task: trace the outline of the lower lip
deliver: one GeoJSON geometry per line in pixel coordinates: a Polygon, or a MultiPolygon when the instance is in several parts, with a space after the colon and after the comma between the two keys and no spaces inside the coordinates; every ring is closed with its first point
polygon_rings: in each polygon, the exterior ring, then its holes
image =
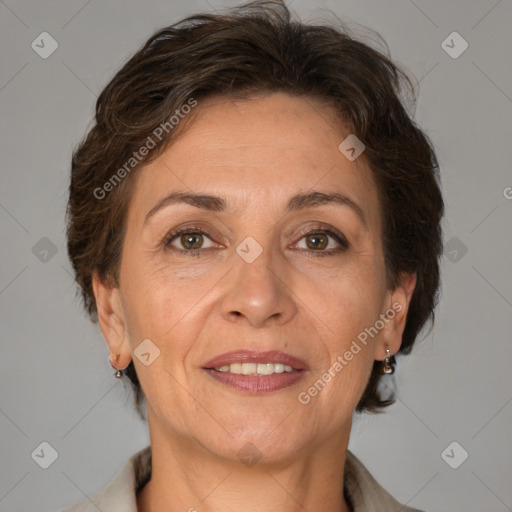
{"type": "Polygon", "coordinates": [[[233,388],[255,394],[267,393],[279,390],[291,386],[303,378],[305,371],[283,372],[265,376],[254,376],[217,371],[212,369],[204,369],[210,376],[216,380],[233,388]]]}

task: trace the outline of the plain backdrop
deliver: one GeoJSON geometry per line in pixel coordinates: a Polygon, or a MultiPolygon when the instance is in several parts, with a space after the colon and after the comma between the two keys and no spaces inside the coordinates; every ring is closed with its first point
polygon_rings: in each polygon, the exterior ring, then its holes
{"type": "MultiPolygon", "coordinates": [[[[414,76],[420,85],[415,119],[432,139],[440,161],[446,208],[442,295],[434,329],[420,339],[410,357],[398,359],[396,381],[398,401],[382,415],[356,417],[349,446],[382,485],[400,501],[429,512],[500,512],[512,509],[512,379],[511,375],[512,349],[512,175],[511,171],[512,99],[512,3],[508,0],[362,0],[295,0],[286,3],[304,20],[332,19],[327,7],[357,30],[357,23],[378,31],[388,43],[392,58],[414,76]]],[[[106,343],[97,326],[89,322],[77,299],[66,250],[64,218],[71,152],[90,127],[97,95],[123,63],[156,30],[192,13],[216,11],[239,3],[210,1],[7,0],[0,2],[1,244],[0,305],[1,310],[0,511],[57,511],[101,490],[114,476],[129,456],[149,443],[147,427],[134,412],[130,389],[112,376],[106,343]],[[42,447],[58,458],[46,469],[40,467],[34,454],[42,447]],[[31,44],[45,37],[45,52],[58,43],[56,51],[43,59],[31,44]]]]}

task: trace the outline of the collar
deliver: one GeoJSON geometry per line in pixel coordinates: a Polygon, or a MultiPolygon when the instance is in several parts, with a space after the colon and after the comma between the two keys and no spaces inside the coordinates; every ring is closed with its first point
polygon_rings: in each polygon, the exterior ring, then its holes
{"type": "MultiPolygon", "coordinates": [[[[137,512],[136,496],[138,491],[151,479],[151,446],[150,445],[135,453],[130,457],[108,485],[100,492],[88,499],[62,512],[97,512],[97,510],[115,510],[121,512],[137,512]]],[[[344,494],[353,512],[423,512],[406,506],[398,502],[386,491],[382,488],[358,458],[351,451],[347,450],[344,471],[344,494]]]]}

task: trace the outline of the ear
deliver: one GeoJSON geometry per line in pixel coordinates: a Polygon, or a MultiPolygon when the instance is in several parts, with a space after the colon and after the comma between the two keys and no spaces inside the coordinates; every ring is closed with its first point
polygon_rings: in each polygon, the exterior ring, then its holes
{"type": "Polygon", "coordinates": [[[392,355],[396,354],[400,348],[410,302],[416,285],[417,278],[416,273],[401,273],[398,286],[395,289],[388,292],[385,303],[387,308],[381,316],[384,326],[381,331],[375,346],[375,360],[385,360],[387,347],[392,355]]]}
{"type": "Polygon", "coordinates": [[[109,347],[109,358],[112,365],[119,369],[125,369],[129,364],[131,360],[131,354],[126,324],[125,315],[120,298],[119,288],[103,282],[95,270],[92,277],[92,285],[98,313],[98,320],[101,331],[109,347]]]}

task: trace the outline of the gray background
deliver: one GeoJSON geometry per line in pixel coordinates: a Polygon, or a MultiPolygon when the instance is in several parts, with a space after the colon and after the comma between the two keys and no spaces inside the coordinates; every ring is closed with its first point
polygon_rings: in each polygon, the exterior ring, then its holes
{"type": "MultiPolygon", "coordinates": [[[[512,511],[512,377],[512,272],[511,257],[512,184],[511,161],[512,80],[510,56],[512,48],[512,1],[413,0],[317,1],[296,0],[287,2],[304,20],[330,17],[316,8],[329,7],[345,20],[376,29],[389,44],[392,57],[416,77],[421,87],[415,118],[433,140],[440,160],[447,213],[444,225],[447,248],[443,263],[443,290],[435,328],[423,337],[409,358],[398,358],[398,402],[381,415],[356,417],[349,448],[360,457],[381,484],[400,501],[430,512],[512,511]],[[463,54],[454,60],[440,44],[455,30],[470,44],[463,54]],[[449,455],[456,462],[465,449],[470,456],[455,470],[440,455],[453,440],[460,444],[449,455]]],[[[2,321],[0,431],[0,511],[55,511],[86,498],[104,487],[130,455],[149,443],[147,427],[134,413],[130,389],[112,376],[106,344],[97,326],[90,323],[79,306],[66,253],[64,216],[71,151],[91,125],[95,97],[124,61],[157,29],[196,11],[210,11],[239,3],[208,0],[166,1],[6,0],[0,3],[1,72],[0,87],[2,178],[0,205],[2,251],[0,302],[2,321]],[[49,32],[60,46],[48,59],[42,59],[30,46],[43,30],[49,32]],[[59,453],[49,469],[42,469],[30,455],[45,440],[59,453]],[[55,245],[56,253],[43,254],[45,236],[55,245]]]]}

